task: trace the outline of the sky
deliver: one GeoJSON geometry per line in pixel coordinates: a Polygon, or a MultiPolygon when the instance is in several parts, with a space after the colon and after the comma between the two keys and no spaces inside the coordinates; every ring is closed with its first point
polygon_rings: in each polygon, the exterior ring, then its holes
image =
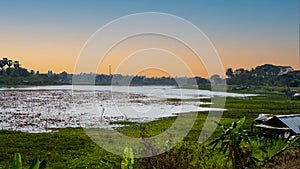
{"type": "MultiPolygon", "coordinates": [[[[19,60],[22,67],[42,72],[52,71],[58,73],[65,71],[73,73],[81,50],[91,35],[104,25],[118,18],[135,13],[148,12],[158,12],[171,14],[185,19],[195,25],[208,37],[218,53],[224,70],[230,67],[234,69],[239,68],[249,69],[256,66],[267,63],[278,65],[290,65],[295,69],[299,69],[299,0],[201,0],[197,1],[169,0],[155,0],[151,1],[143,0],[113,0],[109,1],[91,0],[87,1],[81,0],[45,0],[41,1],[35,0],[1,0],[0,5],[0,57],[7,57],[13,60],[19,60]]],[[[105,57],[95,72],[108,74],[110,64],[112,73],[131,74],[137,74],[151,76],[159,76],[163,75],[178,76],[188,75],[187,71],[191,70],[194,75],[207,76],[205,65],[200,62],[194,62],[189,55],[188,51],[178,58],[165,51],[154,50],[150,51],[141,51],[137,53],[126,53],[125,48],[121,45],[105,57]],[[180,62],[190,62],[184,66],[180,66],[180,62]],[[149,64],[143,66],[143,60],[149,64]],[[159,69],[164,65],[168,65],[163,69],[159,69]],[[129,60],[123,60],[129,56],[129,60]]],[[[172,50],[182,49],[182,54],[185,49],[175,46],[172,50]]],[[[128,45],[134,46],[139,43],[132,43],[128,45]]]]}

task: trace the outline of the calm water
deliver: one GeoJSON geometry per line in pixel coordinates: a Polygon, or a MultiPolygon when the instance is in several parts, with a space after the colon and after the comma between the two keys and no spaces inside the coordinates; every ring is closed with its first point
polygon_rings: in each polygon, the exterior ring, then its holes
{"type": "Polygon", "coordinates": [[[1,88],[0,97],[0,129],[17,130],[27,132],[49,132],[53,128],[76,127],[87,127],[110,128],[109,121],[123,120],[138,121],[149,121],[157,119],[161,117],[173,116],[177,113],[181,113],[203,111],[211,110],[211,108],[205,108],[200,106],[203,104],[210,104],[197,101],[185,101],[181,102],[167,101],[171,98],[186,99],[208,98],[216,96],[237,97],[242,97],[255,96],[251,94],[239,94],[219,92],[211,92],[207,90],[179,89],[172,86],[80,86],[65,85],[61,86],[40,86],[21,88],[1,88]]]}

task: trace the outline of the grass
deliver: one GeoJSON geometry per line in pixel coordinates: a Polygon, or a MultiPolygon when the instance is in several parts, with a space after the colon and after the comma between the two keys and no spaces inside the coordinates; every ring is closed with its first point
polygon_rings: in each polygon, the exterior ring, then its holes
{"type": "Polygon", "coordinates": [[[137,122],[127,121],[112,121],[108,123],[111,125],[132,125],[137,124],[137,122]]]}
{"type": "MultiPolygon", "coordinates": [[[[234,87],[239,87],[234,85],[229,85],[227,86],[227,90],[228,92],[241,93],[246,93],[263,94],[268,94],[275,95],[273,94],[279,95],[283,95],[281,94],[287,90],[289,89],[287,88],[287,87],[280,87],[264,86],[251,86],[251,88],[243,90],[233,90],[234,87]]],[[[298,90],[299,92],[300,88],[298,87],[289,87],[290,90],[298,90]]]]}
{"type": "MultiPolygon", "coordinates": [[[[108,152],[95,144],[86,134],[82,128],[64,128],[52,133],[44,133],[34,134],[11,131],[0,131],[0,168],[10,168],[11,166],[14,153],[21,153],[24,167],[29,167],[31,161],[37,156],[41,159],[45,159],[48,163],[48,168],[109,168],[115,167],[120,169],[121,157],[108,152]]],[[[198,112],[196,121],[187,136],[176,146],[170,150],[160,155],[150,158],[136,159],[135,168],[148,168],[152,167],[161,168],[172,168],[176,167],[185,168],[230,168],[230,164],[225,154],[220,153],[217,151],[212,151],[206,146],[207,142],[203,144],[199,143],[198,139],[207,116],[209,112],[198,112]]],[[[226,107],[227,111],[224,112],[220,123],[229,126],[232,122],[246,115],[245,129],[249,129],[254,119],[260,113],[285,114],[300,114],[300,101],[296,100],[289,100],[283,95],[279,95],[276,93],[263,96],[244,98],[226,98],[226,107]]],[[[175,121],[177,117],[170,117],[146,123],[135,123],[124,121],[112,123],[126,126],[116,129],[125,135],[132,137],[141,137],[141,132],[144,137],[149,137],[157,135],[167,130],[175,121]]],[[[259,140],[253,139],[257,150],[254,154],[260,158],[272,155],[285,144],[285,141],[277,140],[259,140]],[[268,150],[268,154],[262,154],[259,150],[259,146],[264,146],[268,150]]],[[[218,128],[208,142],[220,135],[221,131],[218,128]]],[[[193,114],[185,114],[184,117],[188,119],[193,114]]],[[[208,102],[210,99],[204,99],[203,102],[208,102]]]]}

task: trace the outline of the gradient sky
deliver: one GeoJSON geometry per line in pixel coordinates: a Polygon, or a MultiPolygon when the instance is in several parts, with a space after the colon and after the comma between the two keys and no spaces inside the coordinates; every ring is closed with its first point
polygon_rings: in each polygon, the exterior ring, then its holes
{"type": "MultiPolygon", "coordinates": [[[[139,12],[160,12],[173,14],[190,21],[205,33],[214,45],[218,52],[225,69],[229,67],[236,68],[244,67],[248,69],[266,63],[281,65],[290,65],[295,69],[299,69],[299,0],[214,0],[184,1],[173,0],[153,1],[141,0],[137,1],[131,0],[108,1],[92,0],[87,1],[79,0],[25,0],[1,0],[0,5],[0,57],[6,56],[14,60],[19,60],[23,67],[44,72],[51,70],[55,72],[73,72],[80,50],[91,35],[102,26],[109,22],[122,16],[139,12]]],[[[112,71],[117,73],[115,63],[111,61],[99,68],[98,73],[108,73],[108,64],[112,64],[112,71]]],[[[205,69],[200,65],[191,65],[191,69],[195,69],[195,75],[206,76],[205,69]]],[[[129,67],[123,66],[119,73],[126,74],[131,74],[131,67],[138,67],[141,62],[134,62],[129,67]]],[[[183,70],[177,69],[172,75],[184,75],[183,70]]],[[[147,59],[151,60],[150,54],[147,59]]],[[[176,68],[171,66],[170,70],[176,68]]]]}

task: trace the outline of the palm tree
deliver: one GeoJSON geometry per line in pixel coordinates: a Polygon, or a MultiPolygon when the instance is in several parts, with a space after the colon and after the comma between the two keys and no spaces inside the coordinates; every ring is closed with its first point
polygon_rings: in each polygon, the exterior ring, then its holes
{"type": "Polygon", "coordinates": [[[3,68],[5,65],[3,61],[4,60],[0,60],[0,67],[2,71],[3,69],[3,68]]]}
{"type": "Polygon", "coordinates": [[[9,68],[13,65],[13,61],[12,60],[8,60],[7,64],[9,68]]]}
{"type": "Polygon", "coordinates": [[[2,61],[5,67],[6,64],[7,65],[8,62],[8,58],[3,58],[2,61]]]}
{"type": "Polygon", "coordinates": [[[13,65],[15,69],[16,69],[20,68],[20,64],[19,61],[14,61],[14,64],[13,65]]]}

